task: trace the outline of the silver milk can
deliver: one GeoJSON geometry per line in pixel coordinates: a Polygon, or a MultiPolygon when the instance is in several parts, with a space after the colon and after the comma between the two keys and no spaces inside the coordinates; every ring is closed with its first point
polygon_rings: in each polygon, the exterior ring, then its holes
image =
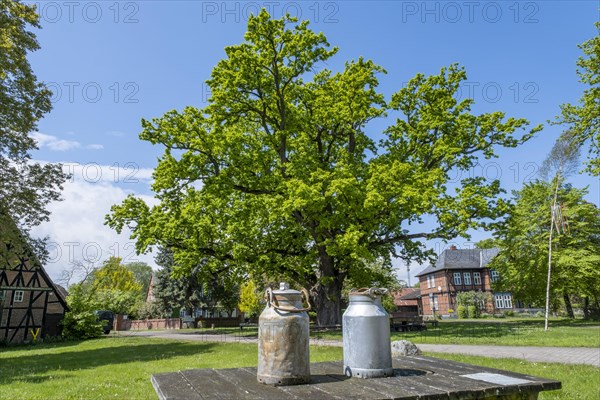
{"type": "Polygon", "coordinates": [[[310,309],[308,293],[304,288],[302,292],[290,289],[288,283],[281,283],[279,290],[266,289],[267,305],[259,317],[258,358],[257,378],[259,382],[272,385],[290,385],[306,383],[310,382],[309,341],[309,318],[307,313],[310,309]],[[304,294],[308,307],[304,308],[301,301],[304,294]]]}
{"type": "Polygon", "coordinates": [[[391,351],[389,314],[385,310],[381,303],[381,296],[387,293],[387,289],[370,288],[372,289],[354,289],[350,291],[348,307],[343,315],[343,345],[344,375],[361,378],[374,378],[392,376],[393,374],[391,351]]]}

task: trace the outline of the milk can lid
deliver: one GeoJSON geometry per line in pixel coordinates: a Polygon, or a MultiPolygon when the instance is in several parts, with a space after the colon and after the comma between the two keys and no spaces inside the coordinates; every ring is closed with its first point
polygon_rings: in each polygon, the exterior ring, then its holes
{"type": "Polygon", "coordinates": [[[297,290],[291,289],[290,288],[289,283],[285,282],[280,282],[280,286],[278,290],[273,290],[273,294],[283,294],[288,295],[292,294],[292,295],[296,294],[301,295],[301,292],[297,290]]]}

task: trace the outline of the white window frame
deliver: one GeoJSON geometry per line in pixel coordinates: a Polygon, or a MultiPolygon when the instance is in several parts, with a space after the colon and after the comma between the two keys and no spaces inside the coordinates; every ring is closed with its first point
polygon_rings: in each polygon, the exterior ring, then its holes
{"type": "Polygon", "coordinates": [[[491,270],[490,272],[491,282],[495,282],[499,279],[499,275],[498,271],[494,270],[491,270]]]}
{"type": "Polygon", "coordinates": [[[427,288],[431,288],[431,284],[430,275],[427,275],[427,288]]]}
{"type": "Polygon", "coordinates": [[[473,275],[473,281],[475,285],[481,285],[481,276],[480,272],[474,272],[473,275]]]}
{"type": "Polygon", "coordinates": [[[512,295],[509,293],[497,293],[494,295],[495,305],[497,309],[511,309],[513,308],[512,299],[512,295]]]}
{"type": "Polygon", "coordinates": [[[435,275],[433,274],[431,274],[431,287],[434,288],[435,288],[435,275]]]}
{"type": "Polygon", "coordinates": [[[457,286],[462,285],[462,279],[461,274],[460,272],[457,272],[453,273],[453,284],[457,286]]]}
{"type": "Polygon", "coordinates": [[[471,285],[471,273],[469,272],[464,272],[463,275],[464,285],[471,285]]]}
{"type": "Polygon", "coordinates": [[[13,298],[13,302],[15,303],[19,302],[17,303],[23,302],[24,296],[24,291],[20,290],[18,290],[14,292],[13,298]]]}
{"type": "Polygon", "coordinates": [[[435,311],[439,311],[438,297],[437,295],[433,295],[433,306],[435,311]]]}

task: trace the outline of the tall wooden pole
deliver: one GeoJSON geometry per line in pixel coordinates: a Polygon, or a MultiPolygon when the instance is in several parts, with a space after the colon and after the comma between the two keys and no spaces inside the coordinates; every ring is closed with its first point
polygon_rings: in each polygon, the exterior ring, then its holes
{"type": "Polygon", "coordinates": [[[550,295],[551,270],[552,260],[552,244],[553,232],[555,213],[555,209],[557,201],[557,195],[560,179],[560,171],[557,175],[557,181],[554,194],[553,203],[551,207],[551,223],[549,236],[548,253],[549,251],[548,260],[548,270],[547,279],[546,296],[545,319],[545,331],[548,331],[549,327],[548,326],[549,311],[550,295]]]}

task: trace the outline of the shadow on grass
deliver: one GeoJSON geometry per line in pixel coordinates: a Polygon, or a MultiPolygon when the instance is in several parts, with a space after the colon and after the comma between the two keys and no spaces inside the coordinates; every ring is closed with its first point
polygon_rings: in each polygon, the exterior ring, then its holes
{"type": "MultiPolygon", "coordinates": [[[[22,381],[30,383],[40,383],[52,378],[43,374],[50,374],[54,371],[76,371],[84,369],[90,369],[104,366],[143,361],[154,361],[183,356],[187,356],[209,352],[217,344],[211,343],[198,343],[178,342],[164,343],[158,342],[150,344],[146,343],[142,344],[129,343],[122,345],[110,346],[91,349],[78,349],[61,352],[44,354],[18,355],[11,357],[2,357],[0,367],[0,385],[9,384],[15,381],[22,381]]],[[[44,347],[60,348],[74,346],[70,343],[66,344],[61,343],[44,347]]],[[[27,350],[22,347],[13,350],[27,350]]],[[[31,347],[32,351],[37,347],[31,347]]]]}

